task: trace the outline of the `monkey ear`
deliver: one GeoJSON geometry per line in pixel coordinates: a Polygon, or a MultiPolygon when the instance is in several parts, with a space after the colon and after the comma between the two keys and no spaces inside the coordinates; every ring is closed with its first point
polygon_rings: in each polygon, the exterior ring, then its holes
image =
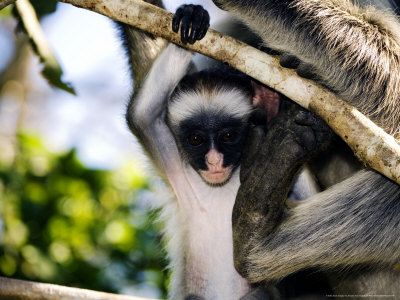
{"type": "MultiPolygon", "coordinates": [[[[280,101],[280,95],[276,92],[259,83],[252,80],[251,81],[254,92],[253,99],[252,98],[253,105],[259,108],[264,111],[266,115],[266,119],[267,123],[271,121],[273,117],[277,115],[279,111],[280,101]]],[[[258,109],[256,111],[256,115],[259,115],[258,109]]],[[[256,118],[259,119],[259,117],[256,118]]]]}

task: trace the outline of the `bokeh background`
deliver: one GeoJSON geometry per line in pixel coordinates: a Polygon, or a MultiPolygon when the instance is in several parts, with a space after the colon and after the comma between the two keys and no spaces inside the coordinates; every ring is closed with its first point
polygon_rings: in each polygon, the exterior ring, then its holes
{"type": "MultiPolygon", "coordinates": [[[[165,297],[168,280],[167,263],[159,232],[163,225],[156,222],[157,213],[149,209],[156,196],[153,186],[159,181],[152,174],[147,161],[135,139],[126,127],[124,115],[132,84],[126,60],[116,28],[110,20],[100,15],[51,0],[30,1],[36,6],[43,31],[64,72],[63,79],[73,85],[76,96],[51,86],[41,74],[42,65],[25,35],[18,30],[18,24],[10,6],[0,11],[0,275],[17,278],[133,295],[158,298],[165,297]]],[[[213,21],[222,17],[211,1],[192,1],[208,8],[213,21]]],[[[185,1],[164,1],[168,10],[173,11],[185,1]]]]}

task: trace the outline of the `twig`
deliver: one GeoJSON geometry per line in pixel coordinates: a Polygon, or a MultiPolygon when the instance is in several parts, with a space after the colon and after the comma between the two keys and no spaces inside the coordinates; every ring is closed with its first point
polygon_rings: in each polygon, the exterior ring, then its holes
{"type": "Polygon", "coordinates": [[[357,156],[369,166],[400,184],[400,147],[394,138],[386,133],[353,107],[338,98],[332,93],[312,82],[301,78],[292,70],[282,68],[279,64],[278,59],[234,39],[211,30],[207,34],[205,38],[193,45],[180,43],[179,35],[171,31],[172,14],[162,9],[139,0],[60,0],[60,1],[103,14],[115,20],[125,23],[166,39],[174,43],[224,62],[254,78],[285,95],[305,108],[316,113],[327,122],[332,129],[351,147],[357,156]]]}
{"type": "Polygon", "coordinates": [[[53,85],[73,94],[75,94],[74,89],[68,83],[61,81],[62,74],[62,70],[46,39],[38,19],[34,8],[29,0],[18,0],[15,4],[25,29],[35,47],[37,53],[43,63],[43,68],[42,73],[47,80],[53,85]]]}
{"type": "Polygon", "coordinates": [[[0,299],[21,300],[95,300],[152,300],[148,298],[134,297],[107,293],[75,288],[56,285],[33,282],[0,277],[0,299]]]}
{"type": "Polygon", "coordinates": [[[0,0],[0,10],[9,5],[15,2],[17,0],[0,0]]]}

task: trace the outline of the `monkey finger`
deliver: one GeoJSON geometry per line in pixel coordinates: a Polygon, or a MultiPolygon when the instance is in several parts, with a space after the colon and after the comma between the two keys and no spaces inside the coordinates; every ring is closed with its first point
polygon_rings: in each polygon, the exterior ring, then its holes
{"type": "Polygon", "coordinates": [[[183,6],[178,7],[178,8],[173,16],[172,25],[172,30],[177,33],[179,29],[180,23],[183,17],[183,13],[184,11],[183,6]]]}
{"type": "Polygon", "coordinates": [[[205,9],[205,13],[204,13],[202,22],[200,30],[199,29],[197,40],[201,40],[206,34],[210,26],[210,18],[209,14],[205,9]]]}
{"type": "Polygon", "coordinates": [[[256,48],[268,54],[276,56],[274,55],[280,55],[281,53],[280,51],[273,49],[261,44],[256,48]]]}
{"type": "Polygon", "coordinates": [[[195,5],[197,6],[194,6],[191,23],[191,31],[188,40],[189,43],[193,44],[197,39],[198,32],[200,31],[203,17],[204,13],[204,9],[199,5],[195,5]]]}
{"type": "Polygon", "coordinates": [[[182,21],[181,30],[181,40],[183,43],[187,43],[189,34],[189,28],[191,27],[183,26],[183,22],[182,21]]]}
{"type": "Polygon", "coordinates": [[[194,44],[194,43],[196,40],[195,36],[196,36],[198,32],[198,28],[193,28],[193,26],[188,37],[187,42],[190,44],[194,44]]]}
{"type": "Polygon", "coordinates": [[[314,125],[317,121],[317,120],[316,116],[312,113],[304,110],[300,110],[295,116],[294,119],[297,124],[306,126],[310,126],[314,125]]]}
{"type": "Polygon", "coordinates": [[[317,143],[323,145],[329,142],[334,135],[333,131],[330,128],[325,122],[314,114],[310,112],[306,111],[301,111],[296,114],[296,115],[294,119],[297,124],[305,126],[309,126],[314,131],[314,135],[317,143]]]}
{"type": "Polygon", "coordinates": [[[280,57],[280,65],[286,68],[293,68],[293,69],[298,67],[300,63],[300,60],[296,57],[287,53],[283,53],[280,57]]]}
{"type": "Polygon", "coordinates": [[[195,5],[193,10],[192,19],[191,30],[189,38],[189,43],[193,43],[197,40],[200,40],[203,36],[204,38],[205,32],[203,31],[207,31],[209,27],[209,20],[210,20],[208,12],[200,5],[195,5]]]}
{"type": "Polygon", "coordinates": [[[314,71],[312,65],[300,62],[300,63],[297,68],[296,71],[299,76],[307,79],[316,80],[318,77],[314,71]]]}
{"type": "Polygon", "coordinates": [[[183,15],[181,23],[181,39],[183,43],[184,43],[188,42],[189,38],[189,34],[192,23],[193,12],[194,10],[194,5],[185,5],[183,9],[183,15]]]}

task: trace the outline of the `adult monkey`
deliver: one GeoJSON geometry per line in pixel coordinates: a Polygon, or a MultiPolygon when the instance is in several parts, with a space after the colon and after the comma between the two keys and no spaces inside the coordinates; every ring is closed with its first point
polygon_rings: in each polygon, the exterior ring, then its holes
{"type": "MultiPolygon", "coordinates": [[[[345,181],[301,203],[296,207],[284,213],[283,204],[298,163],[294,160],[291,168],[272,170],[270,165],[275,165],[279,157],[270,156],[270,146],[267,140],[253,147],[249,166],[242,168],[241,179],[242,183],[233,211],[233,228],[235,264],[240,273],[252,282],[278,279],[302,269],[312,267],[322,268],[331,274],[337,293],[400,295],[400,273],[394,267],[400,260],[400,186],[371,170],[360,171],[345,181]]],[[[363,112],[388,132],[399,138],[400,131],[400,107],[398,101],[400,94],[400,26],[396,17],[370,7],[363,8],[345,0],[300,0],[284,1],[254,0],[244,1],[213,0],[219,7],[235,14],[259,34],[267,46],[285,53],[280,60],[282,64],[297,68],[299,74],[311,77],[330,89],[363,112]]]]}

